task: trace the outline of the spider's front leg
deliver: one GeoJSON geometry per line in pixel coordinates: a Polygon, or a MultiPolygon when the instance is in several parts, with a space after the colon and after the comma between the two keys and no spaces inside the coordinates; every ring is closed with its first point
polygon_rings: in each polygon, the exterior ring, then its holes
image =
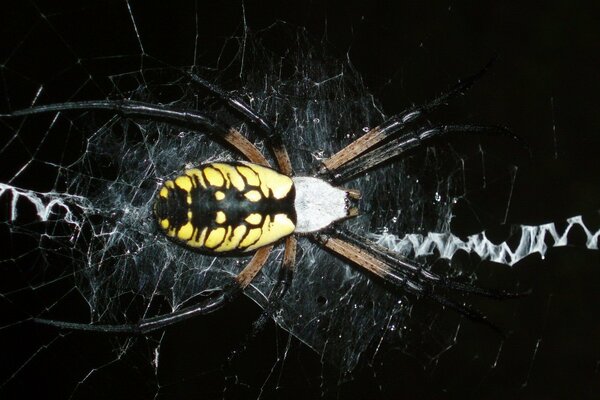
{"type": "Polygon", "coordinates": [[[438,293],[438,290],[451,291],[482,296],[495,299],[505,299],[519,297],[529,293],[514,293],[492,290],[450,280],[433,273],[425,267],[360,236],[337,227],[332,227],[327,233],[316,233],[311,236],[312,240],[318,243],[338,257],[348,261],[374,276],[395,287],[417,296],[423,296],[432,300],[445,307],[453,309],[473,321],[485,324],[503,337],[505,333],[490,321],[485,315],[473,308],[453,300],[446,296],[438,293]]]}
{"type": "Polygon", "coordinates": [[[394,158],[408,151],[425,145],[436,139],[451,134],[476,135],[494,135],[510,137],[516,141],[521,140],[509,130],[503,127],[497,126],[461,125],[442,125],[422,128],[416,128],[387,142],[386,143],[352,159],[348,160],[345,164],[338,167],[335,171],[330,173],[330,181],[338,184],[347,181],[381,165],[394,158]]]}
{"type": "Polygon", "coordinates": [[[501,135],[520,142],[520,138],[504,127],[492,126],[469,125],[461,124],[430,125],[426,120],[423,124],[423,119],[430,113],[441,106],[446,104],[449,100],[464,92],[487,71],[493,60],[492,59],[481,71],[459,82],[455,87],[426,104],[412,107],[391,117],[354,141],[324,161],[316,176],[321,177],[337,184],[347,181],[383,164],[387,161],[411,149],[430,144],[432,140],[452,134],[501,135]]]}

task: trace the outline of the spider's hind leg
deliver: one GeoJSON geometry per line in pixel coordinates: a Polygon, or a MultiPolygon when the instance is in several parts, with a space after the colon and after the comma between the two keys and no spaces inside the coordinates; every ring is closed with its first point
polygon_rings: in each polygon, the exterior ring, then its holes
{"type": "Polygon", "coordinates": [[[268,296],[267,302],[260,315],[252,324],[252,328],[240,345],[233,349],[227,359],[230,363],[236,356],[244,351],[249,343],[260,333],[265,329],[269,320],[275,317],[274,315],[280,307],[284,296],[287,292],[291,284],[295,269],[297,245],[297,238],[293,235],[286,238],[284,254],[277,281],[268,296]]]}
{"type": "Polygon", "coordinates": [[[69,102],[36,106],[25,109],[14,111],[10,114],[0,115],[0,117],[17,117],[54,112],[75,111],[91,111],[102,110],[115,112],[126,118],[159,121],[209,134],[214,138],[218,138],[226,142],[251,162],[266,166],[271,166],[261,152],[236,129],[227,127],[207,114],[197,110],[189,110],[158,104],[128,100],[94,100],[90,101],[69,102]]]}
{"type": "Polygon", "coordinates": [[[246,266],[237,276],[233,282],[227,285],[219,292],[215,295],[210,296],[196,304],[170,313],[140,320],[137,324],[105,325],[67,322],[40,318],[32,318],[33,322],[52,326],[62,329],[99,332],[104,333],[117,333],[139,335],[148,333],[164,329],[172,325],[199,315],[204,315],[215,311],[221,308],[239,296],[255,277],[265,264],[273,246],[259,248],[246,266]]]}
{"type": "Polygon", "coordinates": [[[297,241],[296,237],[292,235],[287,237],[285,241],[285,248],[282,262],[276,283],[269,294],[267,299],[267,303],[258,319],[253,324],[253,328],[249,338],[255,337],[264,327],[267,322],[280,307],[283,298],[291,285],[295,269],[297,246],[297,241]]]}
{"type": "Polygon", "coordinates": [[[288,154],[283,142],[281,132],[268,122],[266,118],[254,110],[240,97],[236,96],[203,78],[193,73],[186,73],[191,82],[206,90],[219,99],[253,125],[258,133],[265,139],[267,145],[271,150],[282,173],[289,176],[293,175],[293,168],[288,154]]]}

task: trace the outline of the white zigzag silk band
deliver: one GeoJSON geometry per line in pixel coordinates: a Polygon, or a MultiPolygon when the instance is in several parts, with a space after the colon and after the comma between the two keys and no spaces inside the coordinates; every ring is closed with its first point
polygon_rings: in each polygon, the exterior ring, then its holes
{"type": "Polygon", "coordinates": [[[581,215],[567,219],[566,227],[559,229],[554,222],[540,225],[521,225],[516,228],[517,232],[511,235],[511,240],[516,235],[521,235],[517,246],[510,247],[507,241],[496,244],[488,239],[485,232],[482,232],[469,236],[464,240],[450,233],[435,233],[431,232],[426,235],[416,234],[407,234],[401,238],[389,233],[376,234],[370,235],[377,243],[389,249],[404,255],[412,255],[416,257],[429,256],[437,252],[441,258],[451,259],[457,251],[461,250],[470,253],[476,253],[481,259],[512,266],[527,256],[537,253],[544,257],[549,248],[573,245],[569,241],[569,235],[574,228],[579,227],[586,236],[585,247],[589,249],[598,250],[599,246],[600,230],[592,231],[585,224],[581,215]]]}
{"type": "MultiPolygon", "coordinates": [[[[538,225],[518,225],[516,234],[520,234],[520,238],[517,246],[510,247],[507,241],[495,244],[482,232],[469,236],[464,240],[450,233],[407,234],[401,238],[390,233],[373,234],[369,236],[379,244],[389,249],[404,255],[418,257],[430,256],[437,252],[441,258],[451,259],[457,251],[461,250],[470,253],[476,253],[481,259],[512,266],[527,256],[537,253],[544,257],[549,248],[573,245],[569,240],[569,235],[573,229],[579,227],[585,235],[585,248],[595,250],[599,248],[600,229],[590,230],[584,222],[582,216],[576,216],[566,220],[566,225],[563,229],[559,229],[554,222],[538,225]]],[[[14,222],[18,215],[18,200],[28,200],[35,208],[39,221],[44,222],[50,220],[52,216],[63,214],[64,221],[79,228],[81,223],[73,212],[73,205],[82,210],[84,214],[94,212],[93,207],[89,201],[84,197],[54,192],[43,193],[22,189],[9,185],[0,183],[0,197],[7,193],[13,195],[10,204],[9,222],[14,222]]]]}

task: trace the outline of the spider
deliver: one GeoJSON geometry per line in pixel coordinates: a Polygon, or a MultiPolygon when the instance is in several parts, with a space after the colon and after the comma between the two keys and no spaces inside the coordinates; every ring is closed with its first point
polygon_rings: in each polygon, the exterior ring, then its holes
{"type": "Polygon", "coordinates": [[[421,123],[427,114],[468,89],[488,68],[489,64],[479,72],[459,82],[455,87],[424,105],[415,106],[396,114],[323,161],[312,175],[296,174],[290,161],[281,133],[242,99],[199,76],[189,72],[181,71],[192,83],[208,93],[252,126],[254,134],[262,138],[274,157],[275,169],[267,159],[239,130],[200,110],[182,109],[164,105],[130,100],[108,100],[69,102],[37,106],[12,112],[9,116],[13,117],[54,112],[106,110],[127,118],[152,120],[207,133],[213,140],[224,143],[235,150],[244,160],[206,163],[184,171],[177,177],[165,181],[158,190],[153,210],[158,229],[171,241],[190,250],[214,256],[254,255],[237,276],[223,288],[193,305],[165,314],[143,319],[136,323],[115,325],[77,323],[50,319],[34,318],[36,322],[64,329],[132,334],[144,334],[161,329],[195,316],[210,313],[226,305],[244,291],[261,270],[274,246],[283,243],[285,247],[277,281],[262,316],[275,310],[291,283],[294,272],[298,236],[305,236],[326,250],[392,287],[419,296],[424,296],[444,306],[455,310],[472,320],[484,323],[501,333],[481,312],[438,293],[439,289],[501,299],[520,295],[503,291],[487,289],[449,279],[432,272],[419,262],[408,259],[344,228],[343,221],[358,215],[359,211],[355,204],[360,197],[360,191],[340,186],[351,180],[390,162],[410,150],[429,145],[434,140],[456,133],[502,135],[518,140],[514,134],[502,127],[473,125],[433,125],[421,123]]]}

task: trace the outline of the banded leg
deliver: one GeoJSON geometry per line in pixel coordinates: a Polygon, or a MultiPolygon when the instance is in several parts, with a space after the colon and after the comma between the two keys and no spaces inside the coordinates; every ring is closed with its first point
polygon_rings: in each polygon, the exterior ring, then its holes
{"type": "Polygon", "coordinates": [[[228,128],[200,111],[179,109],[163,105],[127,100],[100,100],[96,101],[70,102],[38,106],[20,110],[1,116],[8,117],[14,117],[62,111],[84,111],[103,110],[112,111],[121,115],[126,118],[138,118],[164,122],[170,124],[195,130],[204,130],[228,143],[248,160],[252,162],[266,166],[271,166],[261,152],[238,131],[233,128],[228,128]]]}
{"type": "Polygon", "coordinates": [[[109,333],[138,334],[144,334],[163,329],[174,324],[184,321],[195,316],[207,314],[217,310],[223,307],[237,297],[248,286],[265,264],[271,251],[274,246],[268,246],[257,250],[253,257],[242,271],[238,274],[233,283],[228,285],[217,295],[211,296],[207,298],[199,303],[168,314],[160,315],[155,317],[144,319],[135,324],[109,325],[99,325],[80,323],[75,323],[38,318],[32,318],[33,322],[52,326],[63,329],[109,333]]]}
{"type": "Polygon", "coordinates": [[[452,98],[462,93],[470,88],[477,80],[481,78],[495,60],[491,59],[482,70],[471,76],[460,81],[455,87],[426,104],[421,106],[415,106],[395,115],[357,139],[323,162],[317,174],[319,176],[327,176],[335,175],[336,171],[342,166],[360,155],[366,153],[397,133],[411,127],[417,129],[412,123],[429,112],[445,104],[452,98]]]}
{"type": "Polygon", "coordinates": [[[372,150],[346,162],[331,173],[329,179],[333,183],[338,184],[347,181],[364,173],[407,151],[427,144],[431,141],[449,134],[454,134],[497,135],[509,137],[517,142],[521,139],[509,130],[503,127],[468,125],[441,125],[422,129],[406,133],[372,150]]]}
{"type": "Polygon", "coordinates": [[[318,233],[312,235],[312,240],[317,242],[337,256],[354,264],[397,288],[401,288],[412,294],[429,298],[446,307],[453,309],[471,320],[485,324],[502,336],[505,334],[492,323],[481,312],[457,302],[435,292],[436,288],[445,289],[497,299],[515,298],[528,293],[517,294],[491,290],[449,280],[441,277],[425,269],[421,265],[411,262],[395,253],[359,236],[335,227],[330,234],[318,233]]]}
{"type": "MultiPolygon", "coordinates": [[[[277,131],[265,118],[253,110],[245,101],[205,79],[193,73],[186,73],[189,79],[222,101],[255,126],[258,132],[266,141],[274,156],[281,173],[289,176],[293,176],[293,168],[288,154],[282,140],[281,132],[277,131]]],[[[254,337],[264,326],[272,314],[279,306],[292,281],[296,258],[297,240],[294,236],[288,236],[285,242],[284,256],[278,279],[269,296],[267,305],[259,317],[254,323],[250,337],[254,337]]]]}
{"type": "MultiPolygon", "coordinates": [[[[266,320],[279,307],[281,300],[291,285],[295,269],[297,246],[297,239],[294,235],[286,237],[284,254],[282,263],[277,281],[270,293],[268,299],[268,304],[263,311],[261,318],[266,320]]],[[[261,325],[260,321],[256,321],[255,325],[261,325]]]]}
{"type": "Polygon", "coordinates": [[[425,269],[422,264],[411,261],[395,252],[390,250],[347,230],[336,227],[331,230],[335,236],[366,251],[370,252],[389,266],[394,273],[399,275],[403,275],[409,278],[416,279],[429,284],[433,283],[439,287],[449,289],[496,299],[503,299],[520,297],[529,293],[516,293],[499,290],[488,289],[451,280],[441,277],[425,269]]]}
{"type": "Polygon", "coordinates": [[[233,350],[228,358],[230,361],[245,350],[247,344],[261,332],[262,332],[269,320],[280,306],[283,298],[291,284],[295,268],[297,240],[294,236],[289,236],[286,240],[283,261],[280,269],[278,279],[268,297],[268,302],[258,318],[253,322],[251,330],[239,346],[233,350]]]}
{"type": "Polygon", "coordinates": [[[193,73],[186,73],[188,77],[191,81],[209,92],[222,101],[247,120],[255,127],[260,135],[265,139],[268,146],[272,151],[281,172],[286,175],[292,176],[293,170],[290,159],[282,140],[281,132],[277,130],[262,116],[256,112],[245,102],[240,98],[222,89],[218,86],[193,73]]]}

